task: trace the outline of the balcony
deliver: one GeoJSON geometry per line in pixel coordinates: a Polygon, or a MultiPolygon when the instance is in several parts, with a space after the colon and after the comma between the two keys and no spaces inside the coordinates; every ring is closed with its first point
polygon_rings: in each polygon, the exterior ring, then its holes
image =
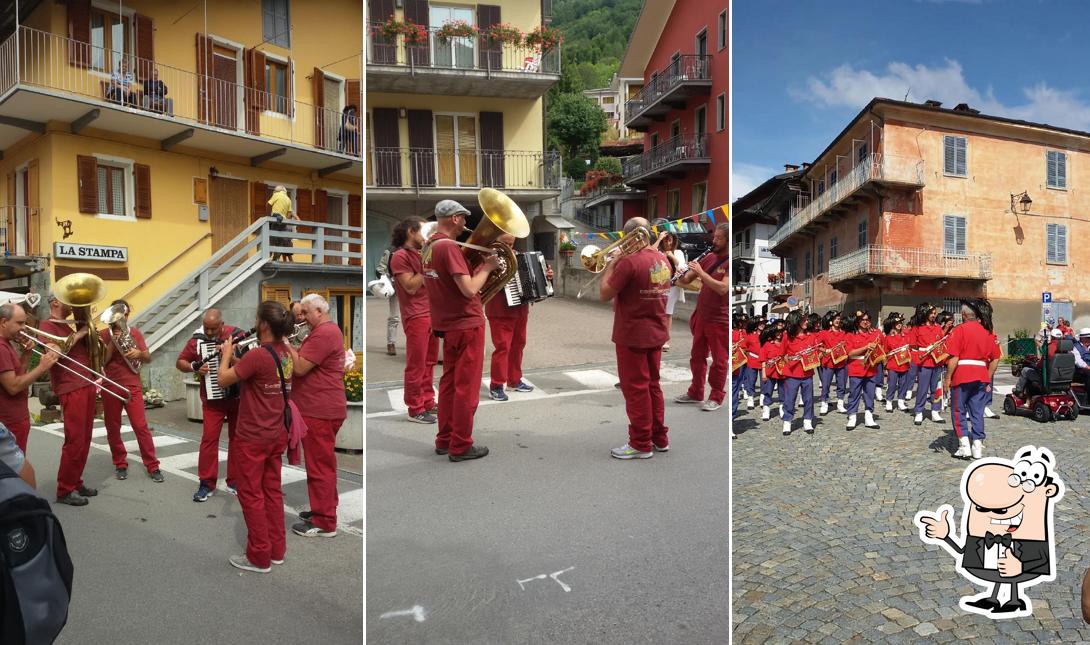
{"type": "Polygon", "coordinates": [[[452,39],[445,42],[437,36],[438,28],[428,28],[427,43],[418,45],[408,44],[400,36],[393,40],[381,34],[382,23],[370,23],[367,41],[367,91],[379,93],[407,93],[455,96],[481,96],[528,99],[541,98],[560,77],[560,46],[548,51],[507,44],[488,45],[483,38],[468,37],[452,39]]]}
{"type": "Polygon", "coordinates": [[[940,249],[900,248],[870,245],[829,261],[827,281],[840,291],[850,291],[855,285],[873,283],[876,278],[954,280],[988,281],[991,277],[991,254],[948,254],[940,249]]]}
{"type": "Polygon", "coordinates": [[[116,53],[62,36],[23,26],[0,46],[0,149],[6,149],[23,138],[29,131],[44,135],[47,121],[70,123],[73,134],[88,126],[127,137],[159,141],[164,151],[177,145],[249,158],[254,167],[268,160],[317,171],[323,176],[334,171],[361,178],[358,117],[348,118],[338,109],[324,108],[137,57],[125,56],[124,60],[136,74],[127,92],[113,92],[107,70],[120,66],[116,53]],[[167,88],[161,103],[144,94],[144,83],[154,72],[167,88]]]}
{"type": "Polygon", "coordinates": [[[660,73],[656,75],[632,98],[625,103],[626,127],[638,131],[647,131],[652,121],[664,121],[667,114],[674,109],[682,109],[688,99],[697,96],[709,96],[711,89],[711,56],[686,55],[681,57],[660,73]]]}
{"type": "Polygon", "coordinates": [[[368,195],[390,199],[455,198],[459,195],[472,196],[482,187],[497,188],[517,199],[540,200],[556,196],[560,193],[562,170],[560,153],[554,152],[462,150],[422,148],[376,148],[368,151],[367,188],[368,195]]]}
{"type": "Polygon", "coordinates": [[[669,177],[682,177],[692,168],[707,168],[711,162],[708,150],[708,142],[707,135],[683,135],[668,140],[642,154],[627,158],[622,161],[622,171],[626,183],[634,187],[665,181],[669,177]]]}
{"type": "Polygon", "coordinates": [[[841,207],[849,206],[867,190],[880,185],[916,189],[924,187],[924,161],[919,158],[901,157],[876,153],[866,157],[846,175],[796,213],[772,235],[769,241],[769,248],[777,249],[794,234],[806,231],[823,215],[841,207]]]}
{"type": "Polygon", "coordinates": [[[644,199],[647,195],[646,191],[632,188],[622,184],[608,186],[600,186],[582,195],[586,200],[583,207],[589,209],[615,200],[644,199]]]}

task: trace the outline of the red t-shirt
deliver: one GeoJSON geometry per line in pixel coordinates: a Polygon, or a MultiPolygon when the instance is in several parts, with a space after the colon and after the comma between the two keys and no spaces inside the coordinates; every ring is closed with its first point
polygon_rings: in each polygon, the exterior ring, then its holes
{"type": "MultiPolygon", "coordinates": [[[[67,354],[71,360],[62,359],[50,369],[50,378],[54,393],[58,395],[67,394],[83,387],[91,387],[91,384],[61,367],[62,364],[77,371],[92,381],[98,379],[90,370],[90,360],[86,338],[82,338],[74,344],[67,354]]],[[[55,336],[67,337],[74,332],[74,327],[44,319],[39,326],[41,330],[55,336]]]]}
{"type": "Polygon", "coordinates": [[[918,363],[921,367],[932,368],[936,366],[934,360],[928,355],[921,353],[943,337],[941,326],[931,323],[913,328],[910,337],[913,346],[920,348],[918,363]]]}
{"type": "MultiPolygon", "coordinates": [[[[273,443],[287,433],[284,414],[285,403],[276,364],[267,350],[261,345],[248,351],[233,367],[240,380],[240,398],[236,438],[257,443],[273,443]]],[[[274,348],[280,357],[289,397],[291,393],[293,364],[287,348],[282,345],[274,348]]]]}
{"type": "Polygon", "coordinates": [[[344,362],[345,352],[343,335],[337,324],[330,321],[321,324],[306,337],[298,351],[299,356],[316,365],[304,375],[295,375],[290,397],[305,416],[317,419],[344,420],[347,415],[347,407],[344,380],[344,362]]]}
{"type": "Polygon", "coordinates": [[[409,294],[395,277],[399,274],[423,274],[421,255],[420,250],[404,247],[393,253],[390,261],[389,272],[392,277],[402,320],[407,321],[422,316],[430,316],[430,310],[427,292],[427,281],[413,294],[409,294]]]}
{"type": "MultiPolygon", "coordinates": [[[[729,309],[728,302],[728,293],[718,294],[709,288],[702,287],[699,292],[696,307],[696,315],[708,321],[726,324],[729,322],[728,313],[729,309]]],[[[727,277],[729,263],[726,257],[720,257],[714,254],[709,254],[700,260],[700,266],[718,281],[723,281],[727,277]],[[718,264],[714,271],[711,270],[712,266],[718,264]]]]}
{"type": "MultiPolygon", "coordinates": [[[[126,361],[119,350],[113,344],[111,330],[105,329],[100,332],[103,342],[112,347],[113,353],[110,361],[106,364],[104,372],[111,379],[124,386],[141,388],[140,373],[135,373],[130,370],[126,361]]],[[[129,329],[135,344],[141,351],[147,351],[146,341],[138,328],[130,327],[129,329]]]]}
{"type": "Polygon", "coordinates": [[[650,246],[616,260],[608,285],[617,292],[614,301],[614,321],[612,341],[616,344],[634,348],[657,348],[665,344],[669,338],[665,308],[672,274],[666,256],[650,246]]]}
{"type": "Polygon", "coordinates": [[[898,365],[892,358],[892,352],[906,345],[911,346],[908,334],[904,330],[899,334],[893,334],[885,336],[883,341],[885,350],[887,354],[886,369],[900,373],[907,372],[909,368],[909,363],[902,365],[898,365]]]}
{"type": "MultiPolygon", "coordinates": [[[[821,331],[820,335],[821,341],[826,349],[831,349],[840,343],[845,340],[845,333],[836,327],[821,331]]],[[[822,360],[822,366],[828,368],[835,368],[837,369],[845,367],[844,361],[834,365],[832,358],[828,353],[823,353],[822,360]]]]}
{"type": "Polygon", "coordinates": [[[746,333],[746,340],[747,366],[751,369],[760,369],[761,366],[760,355],[761,348],[759,340],[760,333],[755,331],[751,333],[746,333]]]}
{"type": "MultiPolygon", "coordinates": [[[[201,359],[200,353],[197,348],[197,339],[191,337],[187,342],[183,349],[179,354],[178,359],[184,359],[188,364],[201,359]]],[[[203,405],[226,408],[238,405],[238,400],[233,398],[222,399],[211,401],[207,401],[205,388],[202,382],[200,389],[200,395],[203,405]]],[[[237,328],[224,324],[221,329],[219,340],[225,340],[237,331],[237,328]]]]}
{"type": "Polygon", "coordinates": [[[506,296],[501,292],[492,298],[485,306],[485,311],[489,319],[496,319],[515,320],[528,316],[529,303],[513,306],[509,306],[506,300],[506,296]]]}
{"type": "Polygon", "coordinates": [[[1000,358],[1000,351],[993,334],[989,332],[976,320],[971,320],[954,327],[946,344],[947,351],[959,360],[951,379],[951,386],[957,386],[964,383],[977,382],[990,383],[987,364],[1000,358]],[[985,363],[985,365],[965,364],[966,360],[985,363]]]}
{"type": "MultiPolygon", "coordinates": [[[[876,329],[869,331],[861,331],[853,333],[845,333],[846,348],[849,352],[869,345],[879,338],[880,334],[876,329]]],[[[876,366],[868,366],[865,359],[866,354],[848,358],[848,375],[854,377],[871,377],[876,375],[877,371],[876,366]]]]}
{"type": "MultiPolygon", "coordinates": [[[[770,341],[761,346],[759,361],[762,367],[772,359],[783,355],[783,343],[780,341],[770,341]]],[[[785,377],[777,373],[773,373],[769,378],[776,380],[781,380],[785,377]]]]}
{"type": "Polygon", "coordinates": [[[785,336],[784,347],[784,354],[787,358],[784,376],[794,378],[807,378],[813,376],[814,370],[804,370],[802,364],[802,360],[793,360],[789,357],[795,356],[799,356],[807,349],[820,344],[816,334],[803,332],[792,339],[789,334],[785,336]]]}
{"type": "Polygon", "coordinates": [[[484,325],[483,312],[479,294],[467,299],[455,282],[454,276],[461,275],[473,276],[459,245],[453,243],[447,244],[448,236],[437,232],[423,251],[422,259],[433,329],[442,332],[477,328],[484,325]]]}
{"type": "MultiPolygon", "coordinates": [[[[9,427],[26,422],[29,418],[28,401],[29,388],[21,391],[14,395],[10,395],[4,387],[0,386],[0,421],[9,427]]],[[[16,377],[23,376],[26,372],[19,354],[9,341],[0,339],[0,373],[13,371],[16,377]]]]}

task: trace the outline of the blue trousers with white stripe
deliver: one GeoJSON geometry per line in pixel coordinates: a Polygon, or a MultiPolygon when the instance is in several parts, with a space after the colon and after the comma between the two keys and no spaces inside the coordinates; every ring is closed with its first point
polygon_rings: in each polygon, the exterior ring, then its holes
{"type": "Polygon", "coordinates": [[[970,436],[971,440],[984,440],[985,436],[984,427],[984,410],[989,393],[987,389],[987,383],[976,381],[957,385],[953,390],[951,398],[951,414],[954,432],[959,438],[963,436],[970,436]],[[965,427],[967,413],[970,428],[965,427]]]}

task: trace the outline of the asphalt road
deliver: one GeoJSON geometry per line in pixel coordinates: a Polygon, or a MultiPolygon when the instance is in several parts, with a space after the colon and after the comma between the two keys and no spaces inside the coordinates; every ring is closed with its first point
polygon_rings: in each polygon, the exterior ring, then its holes
{"type": "MultiPolygon", "coordinates": [[[[620,393],[613,389],[553,396],[482,406],[477,413],[475,440],[493,452],[479,461],[453,463],[433,453],[434,427],[410,423],[401,415],[379,415],[368,418],[367,527],[367,634],[369,643],[726,643],[728,638],[728,516],[729,444],[726,409],[710,413],[668,402],[667,422],[671,429],[671,450],[648,460],[622,461],[610,458],[608,450],[627,441],[627,422],[620,393]]],[[[668,398],[685,390],[682,383],[665,385],[668,398]]]]}

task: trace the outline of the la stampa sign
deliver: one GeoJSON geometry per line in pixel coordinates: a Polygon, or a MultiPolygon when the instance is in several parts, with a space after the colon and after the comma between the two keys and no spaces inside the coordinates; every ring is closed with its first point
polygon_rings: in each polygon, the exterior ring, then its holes
{"type": "Polygon", "coordinates": [[[76,244],[60,242],[54,242],[54,259],[64,259],[98,261],[123,263],[127,262],[127,247],[122,247],[76,244]]]}

